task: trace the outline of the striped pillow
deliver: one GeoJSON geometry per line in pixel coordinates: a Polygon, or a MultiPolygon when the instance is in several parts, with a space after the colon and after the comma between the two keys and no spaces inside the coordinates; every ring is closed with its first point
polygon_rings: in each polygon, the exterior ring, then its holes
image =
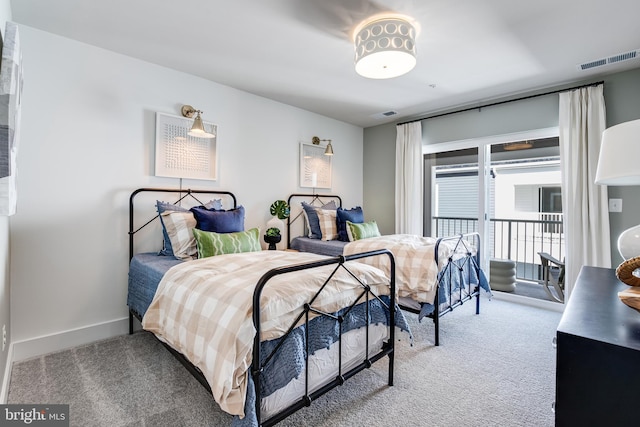
{"type": "Polygon", "coordinates": [[[307,237],[315,239],[322,239],[321,232],[319,225],[319,219],[317,213],[317,209],[336,210],[337,208],[335,201],[331,200],[331,201],[318,207],[311,204],[305,202],[301,202],[302,210],[307,228],[307,237]]]}
{"type": "Polygon", "coordinates": [[[262,250],[259,238],[259,228],[253,228],[246,231],[227,233],[220,233],[205,231],[194,228],[193,232],[197,246],[198,258],[203,258],[225,254],[252,252],[262,250]]]}
{"type": "MultiPolygon", "coordinates": [[[[163,233],[163,247],[160,252],[160,255],[174,256],[173,251],[171,246],[171,242],[162,218],[162,213],[166,211],[174,211],[185,212],[189,210],[185,207],[171,203],[158,200],[156,202],[157,211],[159,215],[163,233]]],[[[221,199],[213,199],[203,205],[202,207],[208,210],[222,210],[223,208],[221,199]]]]}
{"type": "Polygon", "coordinates": [[[190,211],[183,212],[175,211],[164,211],[160,215],[170,241],[174,257],[183,260],[190,260],[195,258],[197,254],[196,242],[192,231],[196,226],[196,221],[193,215],[190,211]]]}
{"type": "Polygon", "coordinates": [[[336,216],[337,214],[335,210],[330,210],[317,208],[316,211],[318,215],[319,222],[321,233],[321,239],[327,241],[332,240],[336,240],[338,237],[337,220],[336,216]]]}

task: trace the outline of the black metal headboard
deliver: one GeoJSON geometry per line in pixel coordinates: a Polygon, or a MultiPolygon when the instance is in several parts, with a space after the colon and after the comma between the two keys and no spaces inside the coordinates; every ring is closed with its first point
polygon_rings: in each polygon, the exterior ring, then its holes
{"type": "Polygon", "coordinates": [[[287,248],[290,248],[292,239],[299,236],[292,236],[291,230],[291,226],[298,221],[302,222],[303,231],[305,228],[305,218],[301,203],[305,202],[311,205],[319,207],[333,201],[335,201],[338,207],[342,207],[342,200],[340,196],[331,194],[315,194],[296,193],[289,195],[287,202],[290,208],[290,215],[287,219],[287,248]]]}
{"type": "Polygon", "coordinates": [[[160,188],[139,188],[131,193],[129,200],[129,260],[133,259],[134,251],[134,235],[159,218],[158,215],[154,215],[142,225],[135,229],[134,213],[135,215],[134,202],[135,197],[141,193],[168,193],[177,194],[178,198],[172,203],[176,204],[180,203],[186,199],[190,199],[200,205],[205,204],[195,195],[221,195],[230,199],[232,208],[237,208],[237,201],[235,195],[229,191],[208,190],[176,189],[160,188]]]}

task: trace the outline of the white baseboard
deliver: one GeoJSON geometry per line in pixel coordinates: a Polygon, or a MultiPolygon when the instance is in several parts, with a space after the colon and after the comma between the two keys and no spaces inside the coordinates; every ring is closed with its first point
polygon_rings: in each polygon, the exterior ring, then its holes
{"type": "Polygon", "coordinates": [[[37,337],[12,343],[13,351],[13,362],[19,361],[62,350],[129,333],[128,332],[128,317],[123,318],[110,321],[49,335],[37,337]]]}
{"type": "Polygon", "coordinates": [[[0,404],[7,404],[9,386],[11,375],[11,371],[13,359],[13,345],[11,342],[8,347],[6,366],[4,372],[4,377],[2,380],[2,385],[0,389],[0,404]]]}
{"type": "Polygon", "coordinates": [[[563,312],[564,310],[565,304],[558,303],[550,301],[540,300],[540,299],[511,294],[503,292],[494,291],[492,292],[493,296],[496,300],[507,301],[516,303],[526,305],[537,307],[558,312],[563,312]]]}

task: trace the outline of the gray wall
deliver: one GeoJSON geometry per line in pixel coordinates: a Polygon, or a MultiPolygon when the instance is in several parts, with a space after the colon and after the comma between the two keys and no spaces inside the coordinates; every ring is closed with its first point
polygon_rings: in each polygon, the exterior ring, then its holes
{"type": "Polygon", "coordinates": [[[381,234],[393,234],[395,230],[395,151],[396,131],[395,124],[364,129],[363,136],[364,141],[363,154],[363,162],[364,166],[363,175],[364,186],[363,191],[363,209],[366,221],[376,220],[381,234]]]}
{"type": "MultiPolygon", "coordinates": [[[[558,126],[558,95],[554,94],[465,112],[423,121],[423,140],[428,144],[505,134],[558,126]]],[[[378,221],[382,233],[392,233],[394,229],[395,161],[396,122],[364,129],[364,210],[367,217],[378,221]]],[[[528,94],[521,94],[515,98],[562,89],[599,80],[604,80],[604,93],[607,112],[607,127],[623,122],[640,118],[640,68],[629,71],[608,75],[601,79],[591,79],[587,81],[552,88],[528,94]]],[[[622,230],[640,223],[640,187],[609,187],[609,198],[623,198],[623,212],[610,214],[612,249],[612,266],[623,261],[617,251],[616,239],[622,230]]]]}

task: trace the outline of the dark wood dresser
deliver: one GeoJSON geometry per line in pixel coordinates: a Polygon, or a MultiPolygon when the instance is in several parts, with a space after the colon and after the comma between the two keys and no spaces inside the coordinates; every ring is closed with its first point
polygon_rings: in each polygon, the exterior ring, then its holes
{"type": "Polygon", "coordinates": [[[617,426],[640,426],[640,412],[637,407],[640,394],[640,313],[620,301],[616,293],[628,287],[618,280],[613,269],[590,267],[582,267],[557,330],[555,426],[617,426]]]}

